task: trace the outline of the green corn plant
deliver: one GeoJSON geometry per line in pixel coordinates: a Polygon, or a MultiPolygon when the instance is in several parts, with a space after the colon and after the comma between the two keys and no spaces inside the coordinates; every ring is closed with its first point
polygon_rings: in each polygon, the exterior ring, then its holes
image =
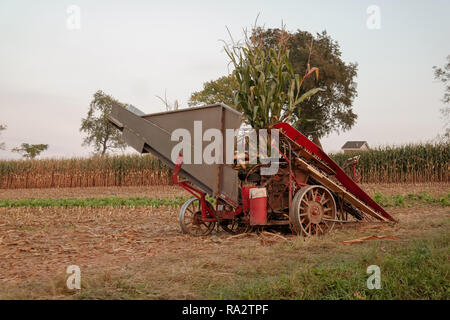
{"type": "Polygon", "coordinates": [[[325,89],[319,88],[313,88],[300,96],[300,89],[304,79],[310,75],[315,73],[318,78],[318,68],[312,68],[302,77],[294,72],[289,60],[289,52],[286,48],[288,34],[284,32],[276,45],[270,48],[265,47],[259,43],[258,39],[251,39],[246,36],[243,44],[235,43],[232,39],[232,45],[226,44],[224,48],[234,68],[233,73],[239,85],[235,95],[235,106],[245,114],[247,124],[256,129],[268,128],[279,122],[293,122],[294,111],[299,112],[300,104],[313,95],[325,89]]]}

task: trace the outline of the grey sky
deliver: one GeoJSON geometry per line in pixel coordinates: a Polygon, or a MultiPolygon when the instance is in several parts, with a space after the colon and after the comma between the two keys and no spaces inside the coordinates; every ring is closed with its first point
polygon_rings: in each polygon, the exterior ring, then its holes
{"type": "Polygon", "coordinates": [[[280,27],[282,19],[289,30],[301,29],[316,33],[325,30],[341,45],[344,60],[358,63],[358,96],[353,107],[359,117],[356,126],[349,132],[331,135],[322,141],[326,151],[336,151],[348,140],[367,140],[371,146],[383,144],[398,144],[430,140],[443,131],[443,122],[438,111],[442,105],[443,85],[433,80],[432,65],[442,66],[450,50],[450,1],[437,1],[215,1],[41,1],[1,0],[0,6],[0,124],[8,124],[8,129],[0,135],[0,141],[6,141],[7,151],[0,151],[0,158],[19,157],[8,150],[23,143],[47,143],[51,146],[44,156],[68,157],[88,155],[91,149],[81,147],[82,137],[78,131],[81,117],[85,116],[91,97],[96,90],[101,89],[123,102],[130,103],[149,113],[163,111],[163,105],[154,95],[163,95],[166,89],[169,100],[179,99],[185,107],[191,92],[201,89],[203,82],[215,79],[227,73],[227,59],[219,39],[228,39],[226,25],[237,39],[242,35],[241,29],[252,24],[259,12],[259,22],[267,27],[280,27]],[[76,4],[81,10],[81,30],[70,30],[66,27],[67,7],[76,4]],[[365,24],[369,16],[366,11],[371,4],[380,7],[381,30],[369,30],[365,24]]]}

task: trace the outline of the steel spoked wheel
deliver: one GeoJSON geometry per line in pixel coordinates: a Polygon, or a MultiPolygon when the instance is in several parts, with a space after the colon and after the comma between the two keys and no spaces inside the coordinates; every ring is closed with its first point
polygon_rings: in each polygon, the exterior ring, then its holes
{"type": "Polygon", "coordinates": [[[329,190],[322,186],[317,185],[316,185],[302,187],[296,194],[292,203],[292,208],[290,211],[290,221],[293,227],[294,231],[305,236],[320,235],[325,234],[331,230],[336,222],[331,220],[336,220],[336,204],[333,196],[329,190]]]}
{"type": "MultiPolygon", "coordinates": [[[[206,221],[206,222],[202,220],[201,201],[195,197],[190,199],[184,203],[180,210],[179,216],[179,220],[180,226],[183,232],[189,234],[193,236],[202,236],[210,234],[213,230],[215,226],[215,221],[206,221]]],[[[206,202],[209,208],[213,211],[213,206],[208,202],[206,202]]]]}

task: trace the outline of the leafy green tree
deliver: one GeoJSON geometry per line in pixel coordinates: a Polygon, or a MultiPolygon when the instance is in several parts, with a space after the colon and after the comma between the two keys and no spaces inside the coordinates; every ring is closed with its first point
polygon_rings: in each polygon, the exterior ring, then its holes
{"type": "Polygon", "coordinates": [[[120,131],[111,124],[108,120],[108,118],[114,105],[118,105],[122,107],[126,107],[126,105],[118,101],[112,97],[99,90],[94,95],[89,107],[87,117],[82,119],[81,123],[80,132],[83,132],[87,134],[83,141],[83,146],[87,146],[92,145],[96,153],[104,156],[108,150],[123,149],[126,147],[126,143],[122,140],[120,131]]]}
{"type": "MultiPolygon", "coordinates": [[[[355,79],[357,72],[357,63],[346,63],[342,60],[340,46],[324,31],[314,36],[310,32],[300,31],[290,33],[286,44],[289,51],[289,60],[295,74],[305,75],[311,70],[311,66],[317,67],[320,71],[318,79],[309,78],[302,84],[300,95],[305,93],[314,88],[325,88],[324,92],[314,95],[302,102],[301,109],[297,108],[295,112],[295,126],[302,132],[311,138],[320,138],[333,131],[344,131],[350,129],[355,123],[357,116],[353,111],[352,106],[353,100],[357,95],[355,79]]],[[[232,75],[205,83],[202,91],[191,94],[190,105],[195,105],[220,101],[226,103],[232,101],[233,93],[237,85],[232,75]]],[[[283,32],[281,29],[269,29],[255,28],[252,32],[253,40],[268,48],[274,47],[283,32]]]]}
{"type": "MultiPolygon", "coordinates": [[[[1,131],[6,130],[7,126],[5,125],[0,125],[0,134],[1,132],[1,131]]],[[[4,142],[0,142],[0,150],[3,150],[5,148],[5,144],[4,142]]]]}
{"type": "Polygon", "coordinates": [[[233,73],[229,75],[220,77],[219,79],[212,81],[205,82],[201,91],[196,92],[192,93],[190,99],[188,103],[189,106],[193,106],[206,104],[207,105],[217,103],[223,103],[229,106],[236,107],[234,104],[234,97],[239,85],[233,73]]]}
{"type": "Polygon", "coordinates": [[[44,151],[48,149],[49,144],[34,144],[22,143],[20,147],[18,147],[11,149],[11,151],[16,152],[20,154],[24,157],[28,159],[33,159],[44,151]]]}
{"type": "MultiPolygon", "coordinates": [[[[439,68],[435,66],[433,67],[434,71],[435,79],[440,80],[445,86],[445,90],[444,95],[442,100],[444,104],[450,104],[450,54],[447,57],[447,63],[443,68],[439,68]]],[[[447,106],[441,109],[441,113],[444,119],[445,123],[446,130],[444,136],[445,138],[450,139],[450,107],[447,106]]]]}

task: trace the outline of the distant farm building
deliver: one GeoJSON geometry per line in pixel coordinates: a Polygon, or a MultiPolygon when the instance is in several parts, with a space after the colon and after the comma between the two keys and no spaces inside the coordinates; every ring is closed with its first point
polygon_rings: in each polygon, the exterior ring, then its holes
{"type": "Polygon", "coordinates": [[[365,151],[371,149],[366,141],[347,141],[342,147],[341,149],[345,152],[343,153],[348,153],[358,151],[365,151]]]}

